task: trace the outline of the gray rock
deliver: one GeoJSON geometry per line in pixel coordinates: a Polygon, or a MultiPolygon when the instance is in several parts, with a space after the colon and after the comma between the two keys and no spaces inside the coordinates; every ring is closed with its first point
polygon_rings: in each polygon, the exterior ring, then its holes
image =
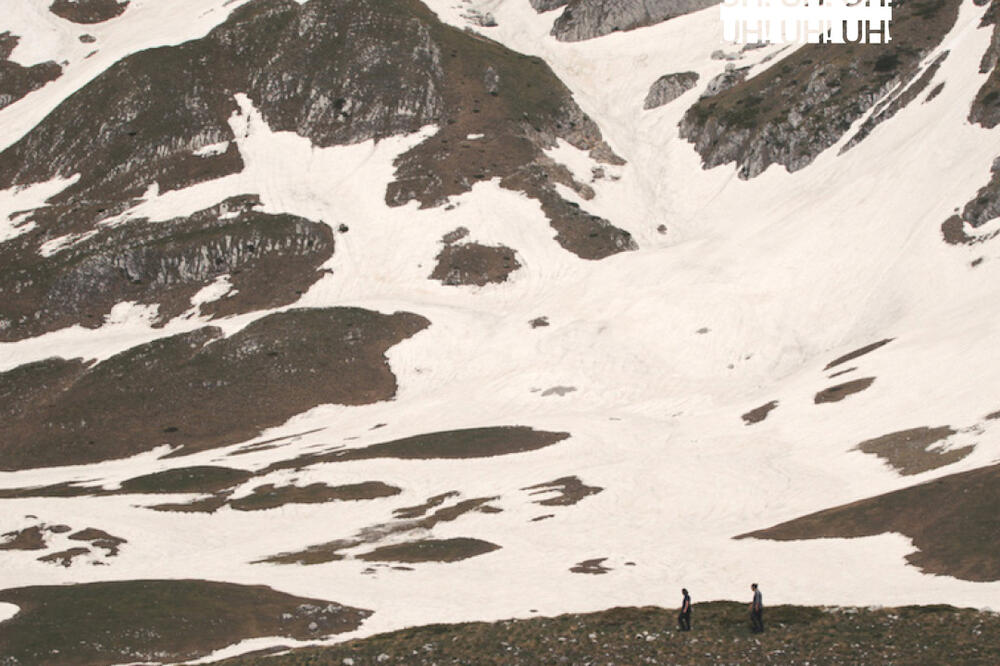
{"type": "Polygon", "coordinates": [[[554,23],[551,34],[561,41],[579,41],[601,36],[617,31],[626,31],[654,24],[703,9],[718,3],[718,0],[570,0],[563,12],[554,23]]]}
{"type": "Polygon", "coordinates": [[[713,78],[706,87],[700,98],[704,98],[716,95],[723,91],[733,87],[747,78],[749,68],[747,67],[737,69],[727,64],[725,71],[713,78]]]}
{"type": "Polygon", "coordinates": [[[653,109],[667,104],[695,86],[699,78],[697,73],[688,71],[664,75],[655,81],[651,86],[644,102],[644,109],[653,109]]]}

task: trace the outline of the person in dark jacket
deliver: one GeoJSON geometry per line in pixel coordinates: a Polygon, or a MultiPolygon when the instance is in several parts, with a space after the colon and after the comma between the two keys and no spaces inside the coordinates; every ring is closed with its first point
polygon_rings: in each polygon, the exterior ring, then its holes
{"type": "Polygon", "coordinates": [[[683,599],[678,618],[679,631],[690,631],[691,601],[688,591],[685,587],[682,591],[683,599]]]}
{"type": "Polygon", "coordinates": [[[752,631],[754,633],[760,633],[764,631],[763,619],[762,618],[763,611],[762,596],[757,584],[752,582],[751,589],[753,592],[753,599],[750,605],[750,616],[752,631]]]}

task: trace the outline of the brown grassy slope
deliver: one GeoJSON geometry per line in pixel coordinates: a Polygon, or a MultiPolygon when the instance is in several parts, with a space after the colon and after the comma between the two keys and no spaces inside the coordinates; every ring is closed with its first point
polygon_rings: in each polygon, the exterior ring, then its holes
{"type": "Polygon", "coordinates": [[[0,656],[11,666],[76,666],[149,661],[179,661],[196,658],[246,638],[276,635],[304,639],[355,630],[371,612],[321,600],[291,596],[264,586],[248,586],[200,580],[136,580],[57,586],[33,586],[0,591],[0,601],[16,604],[21,610],[10,620],[0,623],[0,656]]]}
{"type": "Polygon", "coordinates": [[[401,664],[420,666],[451,664],[537,665],[542,664],[606,665],[673,664],[988,664],[1000,661],[1000,644],[994,639],[1000,630],[1000,615],[945,606],[868,609],[825,609],[796,606],[776,606],[765,609],[766,633],[755,636],[749,633],[746,604],[735,602],[694,603],[691,633],[676,632],[676,610],[659,608],[617,608],[596,613],[484,623],[424,626],[370,637],[325,648],[298,650],[279,656],[244,657],[220,662],[228,666],[342,666],[352,659],[354,665],[401,664]]]}
{"type": "Polygon", "coordinates": [[[911,539],[918,550],[906,557],[908,561],[927,573],[942,574],[973,581],[1000,581],[1000,471],[1000,465],[992,465],[970,471],[946,476],[922,484],[807,515],[769,528],[748,533],[737,537],[782,540],[794,540],[836,537],[860,537],[892,532],[902,533],[911,539]]]}

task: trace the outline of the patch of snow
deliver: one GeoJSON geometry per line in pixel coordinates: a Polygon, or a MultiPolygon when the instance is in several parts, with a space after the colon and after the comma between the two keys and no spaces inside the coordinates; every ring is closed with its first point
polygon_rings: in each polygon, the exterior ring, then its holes
{"type": "Polygon", "coordinates": [[[79,178],[78,174],[70,178],[56,178],[48,182],[0,190],[0,243],[17,237],[31,230],[36,226],[33,222],[25,223],[23,213],[45,205],[45,201],[75,183],[79,178]]]}
{"type": "Polygon", "coordinates": [[[193,152],[194,155],[201,157],[206,157],[218,155],[225,153],[231,143],[229,141],[225,141],[207,145],[193,152]]]}
{"type": "Polygon", "coordinates": [[[483,138],[486,135],[482,133],[471,133],[466,136],[467,141],[468,140],[475,140],[483,138]]]}
{"type": "Polygon", "coordinates": [[[48,258],[85,240],[94,236],[99,232],[96,228],[85,232],[68,234],[54,238],[40,245],[39,252],[42,256],[48,258]]]}
{"type": "Polygon", "coordinates": [[[0,602],[0,622],[3,622],[12,618],[21,610],[17,605],[5,602],[0,602]]]}

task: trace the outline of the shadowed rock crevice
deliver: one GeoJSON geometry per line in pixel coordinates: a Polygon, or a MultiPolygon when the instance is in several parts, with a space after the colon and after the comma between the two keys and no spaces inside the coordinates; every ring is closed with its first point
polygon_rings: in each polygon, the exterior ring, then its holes
{"type": "Polygon", "coordinates": [[[0,394],[14,397],[0,404],[0,465],[5,470],[87,463],[132,455],[167,443],[179,447],[174,455],[237,443],[257,437],[263,429],[283,424],[288,418],[321,404],[361,405],[393,398],[397,384],[384,355],[387,349],[428,326],[428,320],[410,313],[380,314],[354,307],[287,311],[261,318],[227,339],[218,328],[208,327],[140,345],[89,367],[78,360],[51,359],[0,374],[0,394]]]}
{"type": "Polygon", "coordinates": [[[132,580],[71,585],[25,587],[0,591],[0,601],[17,605],[20,610],[14,617],[0,624],[0,653],[13,660],[12,664],[49,664],[53,666],[160,661],[190,661],[245,639],[268,636],[284,636],[305,640],[356,630],[372,612],[323,600],[291,596],[264,586],[250,586],[198,580],[132,580]]]}
{"type": "Polygon", "coordinates": [[[995,510],[1000,504],[1000,464],[947,476],[922,484],[815,513],[738,537],[783,540],[861,537],[893,532],[901,533],[912,539],[918,551],[907,556],[906,560],[927,573],[947,575],[970,581],[1000,581],[1000,552],[996,547],[996,538],[1000,531],[1000,514],[995,510]]]}
{"type": "Polygon", "coordinates": [[[50,61],[26,67],[9,59],[20,38],[7,31],[0,34],[0,109],[12,104],[31,92],[40,88],[61,75],[62,69],[56,62],[50,61]]]}
{"type": "Polygon", "coordinates": [[[319,267],[333,255],[334,241],[329,226],[288,214],[266,214],[258,211],[259,198],[247,195],[230,199],[188,217],[153,223],[140,219],[114,225],[79,224],[86,216],[107,214],[108,207],[85,211],[78,206],[64,205],[38,209],[26,217],[36,228],[0,246],[4,270],[0,277],[0,300],[6,305],[0,319],[0,341],[15,341],[76,324],[92,328],[102,325],[116,303],[127,301],[158,306],[153,323],[162,324],[192,308],[191,297],[220,278],[226,278],[229,291],[197,307],[200,313],[220,317],[290,304],[325,274],[319,267]]]}
{"type": "MultiPolygon", "coordinates": [[[[836,143],[860,117],[897,86],[901,90],[918,75],[921,61],[932,52],[955,23],[960,0],[904,0],[894,3],[891,30],[892,41],[887,44],[807,44],[755,76],[716,95],[701,100],[689,109],[680,123],[680,136],[692,142],[707,168],[735,162],[739,178],[748,179],[760,174],[771,164],[783,165],[790,173],[805,167],[821,152],[836,143]]],[[[904,96],[897,105],[910,101],[904,96]]]]}

